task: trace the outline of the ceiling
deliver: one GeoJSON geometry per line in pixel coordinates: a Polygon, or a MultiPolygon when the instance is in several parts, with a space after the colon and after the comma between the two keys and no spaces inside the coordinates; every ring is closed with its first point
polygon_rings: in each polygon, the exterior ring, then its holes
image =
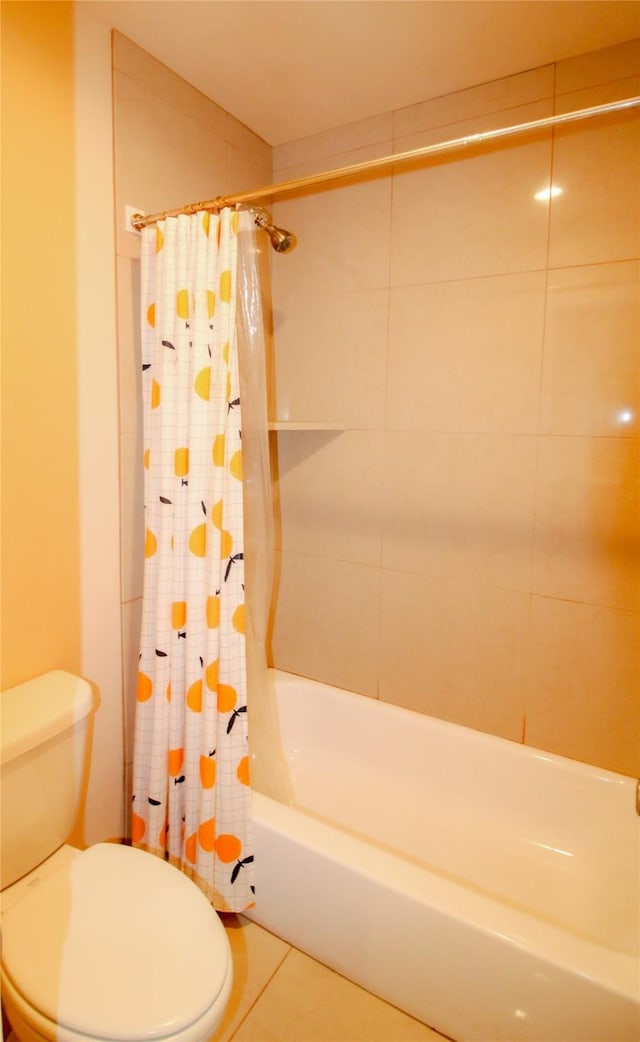
{"type": "Polygon", "coordinates": [[[270,143],[275,145],[511,74],[640,36],[640,0],[79,0],[90,4],[92,12],[144,48],[270,143]]]}

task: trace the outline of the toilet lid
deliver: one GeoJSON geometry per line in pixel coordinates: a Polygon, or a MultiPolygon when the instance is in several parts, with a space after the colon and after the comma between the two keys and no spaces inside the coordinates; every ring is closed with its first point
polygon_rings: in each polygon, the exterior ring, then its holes
{"type": "Polygon", "coordinates": [[[2,966],[28,1003],[51,1020],[78,1033],[113,1039],[158,1039],[189,1027],[215,1002],[231,970],[230,946],[220,919],[198,887],[173,866],[141,850],[112,844],[98,844],[81,853],[68,865],[44,879],[2,916],[2,966]]]}

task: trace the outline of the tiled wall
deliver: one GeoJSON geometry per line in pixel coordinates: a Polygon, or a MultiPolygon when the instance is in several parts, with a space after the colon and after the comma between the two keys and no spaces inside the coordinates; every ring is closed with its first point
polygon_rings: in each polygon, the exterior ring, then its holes
{"type": "Polygon", "coordinates": [[[270,181],[271,173],[271,148],[260,138],[125,37],[115,33],[113,57],[114,67],[115,183],[116,187],[120,438],[122,562],[122,611],[126,747],[125,756],[128,771],[131,764],[143,573],[142,430],[138,299],[140,238],[124,230],[125,203],[151,213],[270,181]]]}
{"type": "MultiPolygon", "coordinates": [[[[286,418],[342,422],[346,431],[279,434],[280,583],[272,652],[277,666],[632,775],[638,772],[638,297],[639,261],[638,118],[627,115],[574,126],[388,176],[376,176],[279,201],[274,217],[299,235],[298,249],[273,262],[277,415],[286,418]],[[532,198],[551,179],[564,190],[550,205],[532,198]]],[[[141,429],[136,305],[139,241],[120,220],[126,203],[152,211],[270,181],[271,150],[265,143],[131,42],[117,35],[114,48],[124,632],[127,759],[130,763],[142,576],[141,429]]],[[[639,93],[640,47],[627,45],[458,93],[274,149],[276,180],[639,93]]]]}
{"type": "MultiPolygon", "coordinates": [[[[639,707],[638,436],[640,194],[639,115],[626,113],[527,136],[408,169],[283,198],[273,207],[277,223],[298,233],[298,249],[273,263],[276,417],[341,422],[345,432],[280,432],[277,450],[280,510],[279,595],[273,637],[273,661],[279,667],[632,776],[640,771],[639,707]],[[551,182],[563,191],[549,203],[533,197],[551,182]]],[[[489,84],[274,148],[274,180],[279,181],[435,142],[640,94],[640,40],[489,84]]]]}

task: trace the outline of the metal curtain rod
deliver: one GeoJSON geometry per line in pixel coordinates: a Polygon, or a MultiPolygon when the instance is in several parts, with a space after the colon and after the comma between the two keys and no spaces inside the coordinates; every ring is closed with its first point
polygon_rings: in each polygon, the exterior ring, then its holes
{"type": "Polygon", "coordinates": [[[394,154],[348,166],[227,196],[223,196],[146,216],[135,214],[130,223],[138,230],[165,218],[204,211],[217,212],[224,208],[239,205],[349,177],[372,171],[381,171],[425,158],[523,133],[557,126],[640,106],[640,96],[566,113],[508,127],[469,135],[405,152],[394,154]]]}

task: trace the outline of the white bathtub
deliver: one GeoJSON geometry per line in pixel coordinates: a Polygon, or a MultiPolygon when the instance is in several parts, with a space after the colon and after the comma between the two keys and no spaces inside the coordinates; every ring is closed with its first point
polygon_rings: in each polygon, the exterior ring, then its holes
{"type": "Polygon", "coordinates": [[[269,671],[276,688],[283,747],[291,769],[295,808],[253,793],[257,881],[256,904],[249,917],[288,942],[455,1040],[474,1042],[637,1042],[640,1038],[640,967],[638,962],[640,831],[633,780],[278,671],[269,671]]]}

